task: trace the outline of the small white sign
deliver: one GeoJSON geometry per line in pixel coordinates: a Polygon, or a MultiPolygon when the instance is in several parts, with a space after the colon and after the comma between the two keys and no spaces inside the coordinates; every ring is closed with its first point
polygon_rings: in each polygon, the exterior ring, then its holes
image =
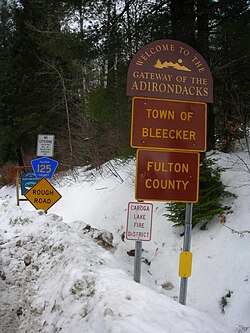
{"type": "Polygon", "coordinates": [[[48,135],[40,134],[38,135],[37,144],[37,156],[46,157],[53,157],[54,153],[54,135],[48,135]]]}
{"type": "Polygon", "coordinates": [[[153,204],[149,203],[139,202],[129,202],[128,207],[127,223],[126,232],[126,239],[130,240],[151,241],[152,225],[152,220],[153,204]]]}

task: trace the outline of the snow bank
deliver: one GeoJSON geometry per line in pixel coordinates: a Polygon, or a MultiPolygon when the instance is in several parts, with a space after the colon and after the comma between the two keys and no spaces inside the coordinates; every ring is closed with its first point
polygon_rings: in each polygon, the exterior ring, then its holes
{"type": "Polygon", "coordinates": [[[1,246],[1,265],[4,278],[0,279],[1,305],[1,332],[38,332],[51,333],[55,332],[90,333],[164,333],[224,333],[229,332],[205,314],[191,308],[182,306],[171,299],[145,286],[135,283],[123,270],[119,269],[112,253],[116,250],[110,243],[111,236],[109,232],[97,231],[79,220],[69,224],[62,222],[62,218],[54,214],[44,214],[40,211],[32,212],[25,211],[9,202],[5,201],[1,203],[0,216],[1,246]],[[108,245],[108,250],[99,245],[100,235],[104,236],[103,246],[108,245]]]}

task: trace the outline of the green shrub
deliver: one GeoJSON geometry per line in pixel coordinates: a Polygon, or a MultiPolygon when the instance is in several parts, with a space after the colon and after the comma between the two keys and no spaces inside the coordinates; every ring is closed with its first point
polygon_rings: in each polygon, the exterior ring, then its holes
{"type": "MultiPolygon", "coordinates": [[[[231,207],[223,207],[222,202],[225,197],[231,197],[235,198],[236,196],[232,193],[226,190],[226,186],[222,183],[221,178],[221,173],[226,170],[215,165],[215,161],[211,158],[207,158],[203,153],[201,156],[200,175],[199,190],[199,201],[193,205],[192,224],[194,226],[200,222],[204,222],[200,229],[205,229],[208,222],[210,220],[216,216],[226,213],[232,213],[231,207]]],[[[170,222],[174,223],[174,226],[183,226],[185,223],[185,212],[186,204],[177,202],[166,203],[167,213],[163,215],[166,216],[170,222]]]]}

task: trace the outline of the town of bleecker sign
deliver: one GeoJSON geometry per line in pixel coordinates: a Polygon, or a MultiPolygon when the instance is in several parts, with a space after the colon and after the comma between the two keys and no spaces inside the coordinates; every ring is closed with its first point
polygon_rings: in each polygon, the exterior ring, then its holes
{"type": "Polygon", "coordinates": [[[199,153],[181,152],[175,152],[159,150],[151,150],[137,149],[136,188],[135,198],[138,200],[147,200],[185,202],[198,202],[199,177],[199,153]]]}
{"type": "Polygon", "coordinates": [[[213,102],[213,82],[210,70],[204,58],[195,50],[186,44],[179,41],[164,39],[151,42],[139,50],[134,56],[129,66],[127,80],[127,95],[132,96],[137,96],[154,97],[167,99],[184,100],[204,102],[213,102]]]}
{"type": "Polygon", "coordinates": [[[206,112],[207,108],[206,103],[199,102],[179,101],[138,97],[134,97],[132,104],[131,137],[131,146],[135,148],[149,148],[172,149],[191,151],[206,151],[206,112]]]}

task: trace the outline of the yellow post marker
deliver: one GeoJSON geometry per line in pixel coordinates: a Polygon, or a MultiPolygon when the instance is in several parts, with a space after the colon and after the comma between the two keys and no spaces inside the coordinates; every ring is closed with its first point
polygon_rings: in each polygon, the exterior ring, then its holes
{"type": "Polygon", "coordinates": [[[183,278],[183,277],[187,278],[191,276],[192,260],[192,252],[184,251],[180,253],[179,271],[179,276],[183,278]]]}

